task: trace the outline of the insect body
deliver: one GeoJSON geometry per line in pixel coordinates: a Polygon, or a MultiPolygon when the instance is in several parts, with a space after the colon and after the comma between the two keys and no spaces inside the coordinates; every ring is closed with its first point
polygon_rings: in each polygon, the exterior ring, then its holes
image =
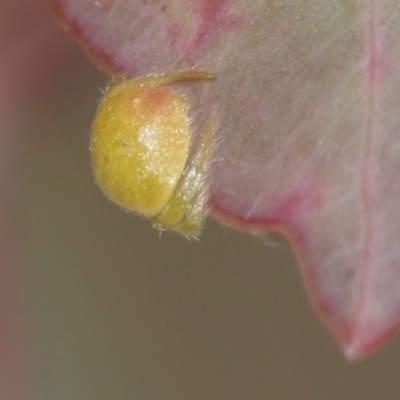
{"type": "Polygon", "coordinates": [[[159,75],[149,75],[142,78],[117,80],[106,93],[99,107],[93,124],[91,140],[91,156],[96,182],[109,199],[126,209],[138,212],[151,218],[155,226],[162,230],[174,230],[186,235],[197,235],[206,213],[208,194],[206,178],[208,172],[213,144],[213,128],[211,120],[207,121],[196,149],[192,152],[192,136],[187,99],[181,94],[174,91],[166,85],[184,81],[210,80],[216,77],[206,72],[189,70],[173,72],[159,75]]]}

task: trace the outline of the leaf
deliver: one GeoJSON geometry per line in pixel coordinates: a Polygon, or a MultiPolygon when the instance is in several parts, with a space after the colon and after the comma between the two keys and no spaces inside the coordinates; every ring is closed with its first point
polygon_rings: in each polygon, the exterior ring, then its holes
{"type": "Polygon", "coordinates": [[[129,73],[134,75],[196,67],[218,73],[218,81],[188,90],[193,99],[194,126],[197,132],[202,120],[210,115],[218,122],[217,144],[210,182],[212,190],[211,203],[214,214],[222,221],[237,228],[250,231],[281,230],[290,238],[298,253],[305,283],[318,312],[342,346],[347,357],[353,359],[368,355],[397,331],[400,324],[400,249],[397,245],[400,235],[400,212],[396,209],[400,191],[399,167],[400,155],[400,69],[400,3],[396,0],[367,1],[323,0],[280,1],[198,0],[161,1],[119,0],[98,1],[80,0],[51,0],[50,4],[70,32],[80,41],[96,63],[111,73],[129,73]]]}

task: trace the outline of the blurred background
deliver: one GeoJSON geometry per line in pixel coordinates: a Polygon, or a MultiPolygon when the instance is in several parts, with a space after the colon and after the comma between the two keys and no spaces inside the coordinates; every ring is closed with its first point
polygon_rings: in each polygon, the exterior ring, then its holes
{"type": "Polygon", "coordinates": [[[265,241],[227,229],[208,219],[200,241],[189,241],[176,235],[165,233],[160,236],[147,221],[124,212],[107,201],[96,187],[92,176],[88,147],[90,127],[100,94],[109,79],[93,67],[76,46],[73,64],[48,76],[46,86],[39,87],[19,118],[3,180],[6,186],[4,221],[8,263],[11,267],[8,274],[7,297],[13,311],[12,328],[14,369],[21,399],[38,400],[119,400],[126,399],[145,400],[344,399],[399,399],[400,342],[398,338],[374,357],[354,364],[346,362],[336,345],[314,315],[301,284],[294,256],[288,244],[279,236],[271,236],[265,241]]]}

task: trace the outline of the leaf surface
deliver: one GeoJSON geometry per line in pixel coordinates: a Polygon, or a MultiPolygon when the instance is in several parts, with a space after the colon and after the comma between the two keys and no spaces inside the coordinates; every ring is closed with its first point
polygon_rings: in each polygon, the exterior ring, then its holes
{"type": "Polygon", "coordinates": [[[218,74],[218,80],[211,84],[196,84],[184,89],[193,100],[193,127],[198,133],[205,118],[212,115],[217,124],[215,159],[210,177],[212,210],[221,221],[241,229],[260,232],[275,229],[286,233],[297,250],[305,283],[317,310],[350,359],[368,355],[399,329],[400,317],[400,213],[397,209],[400,196],[400,111],[400,3],[396,0],[336,0],[267,1],[257,0],[178,0],[173,2],[134,0],[51,0],[50,4],[71,34],[80,41],[99,66],[111,73],[143,74],[189,68],[205,69],[218,74]]]}

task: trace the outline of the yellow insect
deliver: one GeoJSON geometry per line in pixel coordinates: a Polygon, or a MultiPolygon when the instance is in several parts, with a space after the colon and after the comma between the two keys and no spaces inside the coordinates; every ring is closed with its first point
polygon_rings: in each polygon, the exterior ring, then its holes
{"type": "Polygon", "coordinates": [[[99,106],[92,128],[91,145],[91,154],[94,173],[97,184],[109,199],[126,209],[138,212],[149,217],[159,230],[174,230],[185,235],[196,235],[199,231],[206,214],[208,196],[207,175],[211,161],[211,156],[213,145],[213,125],[211,120],[207,121],[197,146],[193,149],[191,126],[187,99],[181,94],[174,91],[166,85],[187,81],[213,80],[216,76],[204,71],[189,70],[172,72],[158,75],[150,75],[134,79],[119,79],[110,87],[99,106]]]}

